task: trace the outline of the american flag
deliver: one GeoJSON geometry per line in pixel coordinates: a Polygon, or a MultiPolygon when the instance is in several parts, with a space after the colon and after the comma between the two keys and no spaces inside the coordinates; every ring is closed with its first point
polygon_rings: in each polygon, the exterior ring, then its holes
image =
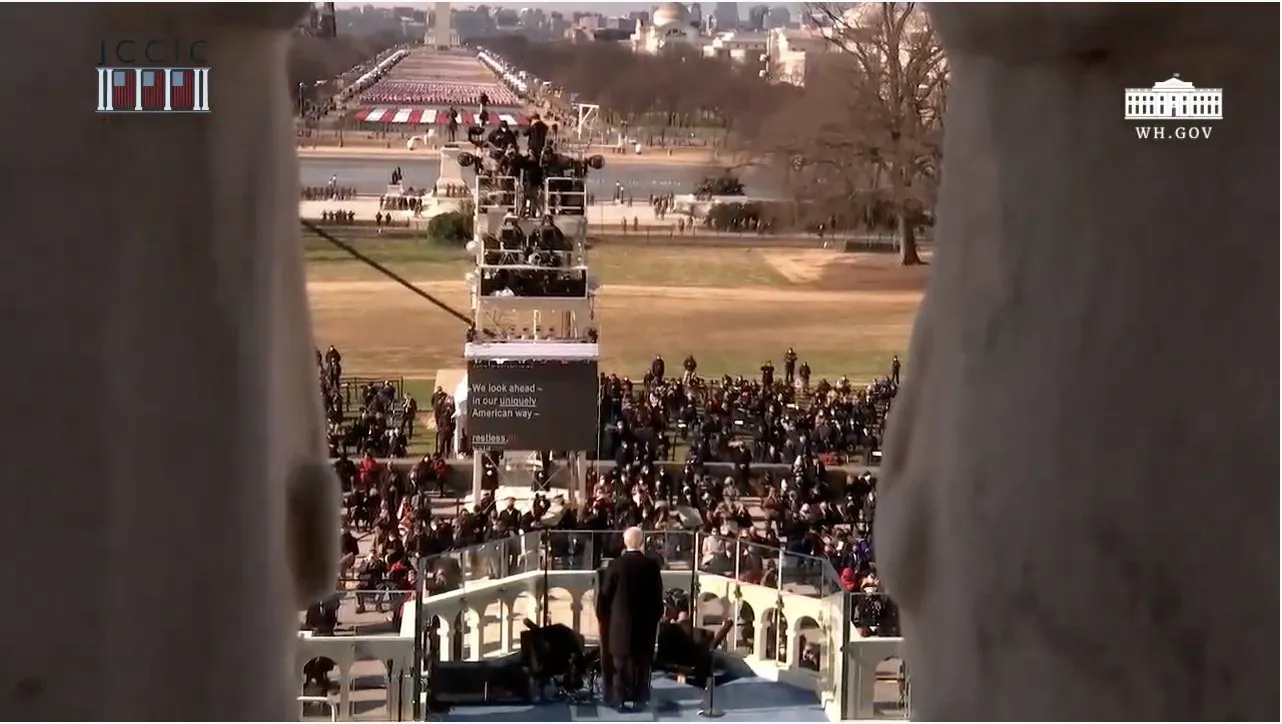
{"type": "Polygon", "coordinates": [[[165,86],[164,71],[157,69],[144,69],[142,73],[142,109],[153,111],[161,111],[165,109],[165,86]]]}
{"type": "Polygon", "coordinates": [[[118,69],[113,71],[111,80],[112,88],[112,104],[115,111],[131,110],[135,108],[136,99],[135,74],[133,70],[118,69]]]}
{"type": "Polygon", "coordinates": [[[170,71],[171,99],[171,107],[175,110],[192,110],[195,104],[194,81],[195,72],[190,69],[175,69],[170,71]]]}

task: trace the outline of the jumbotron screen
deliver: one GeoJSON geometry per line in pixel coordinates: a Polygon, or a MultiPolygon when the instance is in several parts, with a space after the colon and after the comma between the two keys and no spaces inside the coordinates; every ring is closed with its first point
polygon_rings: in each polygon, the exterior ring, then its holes
{"type": "Polygon", "coordinates": [[[468,396],[466,401],[467,423],[465,431],[474,449],[544,450],[553,451],[588,451],[596,449],[598,442],[598,405],[599,389],[598,368],[596,360],[528,360],[510,361],[470,360],[467,367],[468,396]]]}

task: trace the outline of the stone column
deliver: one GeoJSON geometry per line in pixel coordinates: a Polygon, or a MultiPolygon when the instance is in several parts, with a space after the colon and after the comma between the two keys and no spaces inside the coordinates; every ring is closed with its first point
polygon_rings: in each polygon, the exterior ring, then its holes
{"type": "Polygon", "coordinates": [[[19,413],[0,419],[0,436],[12,450],[45,452],[15,456],[6,466],[7,502],[0,514],[0,570],[34,595],[5,597],[0,707],[8,718],[27,720],[287,720],[297,715],[292,650],[297,608],[333,588],[336,573],[337,487],[327,469],[297,219],[298,173],[285,69],[288,33],[306,5],[252,5],[151,4],[0,9],[0,51],[6,75],[0,95],[6,108],[41,107],[40,113],[10,113],[3,122],[4,218],[14,245],[0,265],[0,336],[25,342],[0,358],[0,374],[13,382],[7,400],[19,413]],[[86,77],[99,45],[129,38],[202,39],[212,68],[211,113],[206,119],[100,118],[89,111],[86,77]],[[67,561],[76,572],[70,579],[51,560],[67,561]],[[197,660],[204,669],[195,677],[187,664],[197,660]]]}
{"type": "Polygon", "coordinates": [[[448,616],[444,613],[438,614],[439,623],[438,628],[439,651],[440,655],[439,660],[442,662],[447,662],[452,660],[453,643],[453,624],[455,613],[451,612],[448,616]]]}
{"type": "Polygon", "coordinates": [[[355,661],[350,647],[344,647],[341,654],[336,662],[339,674],[339,688],[337,706],[339,720],[351,720],[351,694],[353,689],[352,670],[355,661]]]}
{"type": "Polygon", "coordinates": [[[581,632],[581,628],[583,607],[582,602],[580,597],[572,594],[572,598],[570,602],[571,612],[571,628],[576,632],[581,632]]]}
{"type": "Polygon", "coordinates": [[[469,651],[464,660],[473,661],[481,661],[484,642],[484,627],[483,612],[466,610],[464,616],[470,628],[467,633],[467,643],[469,651]]]}
{"type": "Polygon", "coordinates": [[[501,602],[500,615],[500,650],[505,653],[510,652],[513,648],[513,641],[517,638],[515,635],[515,599],[504,598],[501,602]]]}
{"type": "Polygon", "coordinates": [[[787,629],[786,660],[787,668],[794,668],[799,667],[800,663],[801,646],[802,636],[799,625],[800,617],[794,617],[795,620],[789,622],[787,629]]]}
{"type": "Polygon", "coordinates": [[[916,716],[928,720],[1272,720],[1278,716],[1278,366],[1278,11],[1275,6],[1070,4],[985,6],[940,4],[930,10],[948,51],[951,82],[931,284],[914,330],[905,385],[891,420],[877,520],[879,568],[902,609],[916,716]],[[1224,116],[1206,141],[1143,141],[1123,116],[1124,91],[1175,75],[1202,87],[1223,88],[1224,116]]]}

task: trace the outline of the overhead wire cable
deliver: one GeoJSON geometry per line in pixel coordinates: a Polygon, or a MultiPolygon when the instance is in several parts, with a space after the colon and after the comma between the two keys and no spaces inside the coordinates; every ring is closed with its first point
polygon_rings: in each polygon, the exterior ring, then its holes
{"type": "Polygon", "coordinates": [[[358,250],[353,246],[337,238],[309,220],[300,218],[300,222],[303,228],[313,233],[334,246],[435,306],[446,313],[458,319],[470,327],[474,324],[472,318],[460,312],[439,299],[358,250]]]}

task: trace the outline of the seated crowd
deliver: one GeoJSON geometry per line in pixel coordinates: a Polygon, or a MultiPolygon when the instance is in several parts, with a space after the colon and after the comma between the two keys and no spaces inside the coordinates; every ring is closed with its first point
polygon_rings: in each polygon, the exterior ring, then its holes
{"type": "Polygon", "coordinates": [[[361,93],[361,103],[368,105],[394,105],[417,106],[437,105],[480,106],[482,94],[487,96],[491,105],[502,107],[519,107],[522,103],[519,97],[509,89],[494,83],[481,84],[455,81],[386,79],[361,93]]]}
{"type": "MultiPolygon", "coordinates": [[[[457,506],[441,515],[434,502],[445,496],[449,470],[443,455],[426,456],[407,471],[367,455],[357,464],[344,457],[335,462],[344,490],[343,568],[360,591],[415,591],[417,570],[424,571],[429,596],[457,589],[466,577],[499,577],[528,568],[531,553],[512,536],[539,530],[556,531],[546,540],[554,567],[593,568],[620,552],[619,530],[635,525],[660,534],[649,537],[649,552],[682,569],[696,566],[704,572],[811,595],[827,595],[841,589],[856,594],[853,619],[864,635],[894,635],[897,625],[895,610],[882,592],[874,561],[871,530],[876,504],[876,478],[869,472],[848,475],[838,484],[818,457],[803,457],[786,474],[758,476],[745,464],[724,477],[691,460],[678,471],[661,465],[647,448],[626,464],[588,470],[589,500],[578,505],[537,493],[530,508],[519,510],[514,499],[496,501],[490,493],[470,509],[457,506]],[[509,541],[465,556],[441,554],[493,541],[509,541]],[[838,573],[837,581],[821,579],[818,559],[827,559],[838,573]],[[360,562],[356,534],[372,536],[370,554],[360,562]],[[698,551],[687,533],[697,531],[707,536],[698,551]],[[765,497],[749,497],[764,488],[765,497]]],[[[486,459],[484,475],[497,485],[498,468],[486,459]]],[[[357,602],[359,611],[375,596],[362,593],[357,602]]],[[[546,477],[535,477],[536,488],[546,482],[546,477]]]]}
{"type": "Polygon", "coordinates": [[[388,72],[409,55],[401,51],[395,51],[382,60],[370,63],[367,69],[349,85],[347,85],[336,95],[340,101],[346,101],[374,87],[387,76],[388,72]]]}
{"type": "Polygon", "coordinates": [[[521,71],[505,59],[490,51],[482,49],[478,54],[478,59],[497,76],[499,81],[514,94],[523,99],[529,98],[531,88],[540,86],[541,82],[537,77],[521,71]]]}
{"type": "Polygon", "coordinates": [[[699,378],[697,360],[691,355],[684,360],[680,377],[669,376],[664,359],[658,355],[639,383],[615,374],[602,375],[602,437],[599,449],[603,457],[613,458],[646,444],[666,455],[679,442],[688,448],[688,458],[700,462],[758,462],[789,463],[803,455],[817,455],[831,464],[843,464],[858,458],[870,463],[879,457],[886,416],[898,388],[900,365],[897,356],[891,360],[889,375],[863,387],[854,385],[845,377],[833,382],[824,379],[812,384],[810,367],[790,347],[783,356],[783,376],[779,376],[772,361],[764,362],[756,379],[728,375],[717,379],[699,378]]]}
{"type": "MultiPolygon", "coordinates": [[[[784,358],[785,380],[775,380],[771,363],[763,364],[763,380],[728,377],[708,384],[697,378],[697,363],[688,358],[681,379],[668,379],[660,357],[638,385],[616,375],[602,375],[603,454],[615,464],[588,469],[589,500],[576,504],[536,494],[531,507],[520,511],[512,499],[499,503],[490,494],[470,509],[463,509],[448,486],[450,448],[438,438],[438,451],[407,469],[375,459],[400,452],[364,433],[354,446],[331,445],[343,487],[344,575],[355,577],[360,591],[415,591],[417,570],[425,571],[428,595],[458,589],[465,575],[498,577],[516,569],[527,553],[512,535],[546,529],[565,532],[549,539],[555,565],[591,567],[618,553],[617,533],[594,535],[594,531],[617,531],[632,525],[663,533],[698,530],[707,536],[700,550],[690,550],[692,538],[680,535],[651,535],[651,552],[669,561],[749,582],[826,596],[839,587],[855,595],[851,617],[863,636],[897,635],[899,618],[878,580],[871,537],[878,485],[873,472],[844,473],[829,468],[845,461],[833,452],[844,428],[860,424],[879,438],[901,374],[897,357],[892,361],[890,376],[866,388],[821,380],[813,385],[790,349],[784,358]],[[674,439],[667,434],[669,419],[691,447],[682,467],[663,466],[674,439]],[[512,539],[508,543],[464,556],[440,554],[485,542],[512,539]],[[737,444],[719,444],[717,439],[733,437],[736,421],[754,431],[737,444]],[[372,552],[358,564],[357,533],[372,536],[372,552]],[[816,557],[830,561],[839,580],[822,581],[816,557]],[[454,514],[441,515],[433,502],[445,499],[454,514]],[[714,471],[710,462],[731,462],[728,473],[714,471]],[[787,469],[760,470],[761,463],[785,463],[787,469]],[[349,446],[363,454],[356,463],[347,456],[349,446]]],[[[363,410],[392,430],[395,388],[389,383],[363,387],[363,410]]],[[[342,378],[340,354],[332,347],[317,359],[329,414],[343,407],[334,387],[342,378]]],[[[431,401],[439,429],[452,437],[454,402],[440,389],[431,401]]],[[[483,456],[484,488],[496,488],[500,474],[496,460],[483,456]]],[[[405,599],[365,593],[358,596],[357,607],[405,599]]],[[[552,457],[546,454],[533,483],[536,489],[545,487],[552,457]]]]}

